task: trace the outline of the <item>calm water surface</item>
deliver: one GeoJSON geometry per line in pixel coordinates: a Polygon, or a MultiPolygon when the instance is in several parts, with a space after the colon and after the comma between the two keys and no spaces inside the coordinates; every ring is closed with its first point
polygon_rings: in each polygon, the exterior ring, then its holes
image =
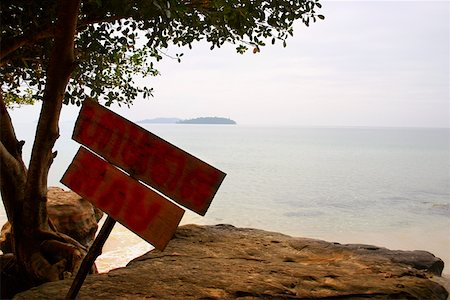
{"type": "MultiPolygon", "coordinates": [[[[188,212],[182,222],[204,224],[230,223],[236,226],[252,227],[281,232],[291,235],[317,238],[344,243],[366,243],[396,249],[421,249],[430,251],[446,261],[445,273],[449,273],[450,254],[450,172],[449,129],[345,128],[282,128],[206,125],[142,125],[149,130],[228,174],[205,217],[188,212]]],[[[117,227],[112,235],[100,260],[100,268],[104,270],[121,265],[151,247],[124,227],[117,227]]],[[[55,147],[59,154],[50,172],[49,185],[62,186],[59,181],[78,148],[78,144],[70,140],[73,122],[61,124],[61,137],[55,147]]],[[[28,160],[34,128],[32,123],[16,124],[18,138],[27,140],[24,156],[28,160]]],[[[0,222],[5,219],[4,212],[0,211],[0,222]]]]}

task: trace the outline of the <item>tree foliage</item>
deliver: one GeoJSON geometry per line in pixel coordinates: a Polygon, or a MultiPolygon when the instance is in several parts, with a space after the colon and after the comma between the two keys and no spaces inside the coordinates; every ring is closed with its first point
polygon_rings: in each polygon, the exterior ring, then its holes
{"type": "MultiPolygon", "coordinates": [[[[212,49],[220,47],[225,43],[235,44],[237,52],[244,53],[249,47],[259,51],[260,47],[278,42],[286,46],[286,39],[293,34],[293,22],[299,18],[306,26],[324,16],[316,14],[316,9],[322,6],[317,0],[165,0],[110,0],[82,0],[77,26],[77,33],[75,43],[75,65],[63,102],[79,105],[87,95],[102,100],[108,105],[114,102],[130,104],[139,94],[146,98],[152,95],[152,89],[136,85],[133,80],[135,75],[146,77],[159,74],[154,63],[164,57],[165,49],[172,45],[192,47],[195,42],[206,39],[212,49]]],[[[2,22],[1,29],[1,59],[0,80],[4,92],[8,95],[5,100],[18,102],[31,95],[36,100],[42,100],[56,22],[56,9],[59,1],[2,0],[1,5],[2,22]]],[[[178,53],[175,58],[180,59],[183,53],[178,53]]]]}
{"type": "MultiPolygon", "coordinates": [[[[48,172],[57,153],[52,151],[59,134],[58,122],[63,103],[80,104],[86,96],[90,96],[109,105],[114,102],[128,105],[139,96],[151,97],[151,88],[138,86],[134,81],[135,76],[153,76],[159,74],[154,64],[162,59],[168,47],[172,45],[191,48],[194,43],[204,39],[213,49],[227,43],[235,44],[238,53],[243,53],[251,47],[256,52],[268,43],[282,43],[285,47],[286,39],[292,34],[293,22],[299,18],[306,26],[318,19],[324,19],[314,11],[322,6],[315,0],[113,0],[1,0],[0,94],[0,192],[11,227],[12,253],[0,257],[11,259],[6,266],[14,265],[15,274],[20,278],[13,282],[20,282],[18,289],[24,289],[48,281],[58,280],[77,271],[87,250],[75,240],[58,232],[49,220],[46,206],[48,172]],[[27,168],[22,159],[22,149],[24,142],[17,139],[7,108],[14,104],[28,103],[43,101],[30,161],[27,168]]],[[[2,285],[2,297],[11,297],[17,290],[5,296],[4,292],[9,285],[2,285]]],[[[174,58],[181,59],[181,53],[174,58]]]]}

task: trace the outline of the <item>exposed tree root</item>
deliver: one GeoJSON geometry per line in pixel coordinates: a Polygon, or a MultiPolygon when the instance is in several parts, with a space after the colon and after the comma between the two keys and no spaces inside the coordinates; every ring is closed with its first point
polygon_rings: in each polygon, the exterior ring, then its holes
{"type": "MultiPolygon", "coordinates": [[[[0,256],[1,268],[1,299],[13,297],[17,293],[46,282],[59,280],[69,278],[75,275],[79,268],[87,252],[86,248],[75,240],[61,233],[48,231],[40,231],[35,233],[27,239],[27,243],[16,252],[21,255],[21,259],[17,259],[11,252],[0,256]],[[27,270],[25,274],[19,270],[27,270]]],[[[94,267],[91,272],[96,272],[94,267]]]]}

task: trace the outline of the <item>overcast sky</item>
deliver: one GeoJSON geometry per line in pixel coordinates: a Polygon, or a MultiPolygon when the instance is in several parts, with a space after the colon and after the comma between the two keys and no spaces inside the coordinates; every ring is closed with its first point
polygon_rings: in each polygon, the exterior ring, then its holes
{"type": "MultiPolygon", "coordinates": [[[[244,125],[321,126],[378,126],[449,127],[450,98],[449,85],[449,23],[450,3],[446,1],[322,1],[323,5],[321,12],[327,18],[306,28],[299,21],[295,28],[294,37],[289,40],[287,48],[278,45],[264,47],[260,53],[254,54],[250,51],[244,55],[237,54],[232,46],[213,51],[205,44],[197,44],[191,51],[185,51],[181,64],[168,58],[159,64],[160,76],[138,81],[155,89],[153,100],[137,100],[131,109],[113,108],[116,112],[133,121],[149,118],[164,117],[190,118],[204,116],[218,116],[229,117],[244,125]]],[[[75,120],[79,107],[64,107],[62,120],[75,120]]],[[[21,119],[30,118],[29,113],[38,109],[28,107],[14,110],[13,117],[21,119]]],[[[174,54],[178,52],[175,48],[170,50],[174,54]]]]}

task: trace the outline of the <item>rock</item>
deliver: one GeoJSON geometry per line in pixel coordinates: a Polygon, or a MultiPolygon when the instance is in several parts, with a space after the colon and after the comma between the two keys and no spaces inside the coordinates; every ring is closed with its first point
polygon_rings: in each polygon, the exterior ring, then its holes
{"type": "Polygon", "coordinates": [[[370,245],[353,244],[343,245],[343,246],[353,250],[362,255],[367,256],[373,256],[377,259],[388,259],[395,263],[399,263],[403,264],[408,265],[418,270],[424,270],[431,273],[436,275],[441,276],[444,268],[444,263],[441,259],[437,258],[432,254],[426,251],[417,250],[411,251],[391,250],[370,245]]]}
{"type": "MultiPolygon", "coordinates": [[[[127,267],[113,270],[107,273],[88,276],[77,299],[257,299],[364,299],[372,298],[381,299],[447,299],[448,294],[443,286],[429,279],[441,272],[442,261],[426,251],[392,251],[374,246],[360,245],[344,245],[306,238],[294,238],[282,234],[253,229],[236,228],[230,225],[205,226],[187,225],[179,228],[164,252],[154,250],[130,262],[127,267]],[[417,265],[416,256],[421,262],[417,265]]],[[[71,280],[48,283],[17,295],[14,299],[62,299],[70,288],[71,280]]]]}
{"type": "MultiPolygon", "coordinates": [[[[98,222],[101,218],[103,214],[101,211],[72,191],[64,191],[63,189],[55,187],[50,187],[47,194],[48,199],[47,206],[49,217],[58,231],[63,233],[73,238],[86,247],[90,246],[94,239],[98,226],[98,222]]],[[[10,230],[10,225],[7,221],[2,228],[0,238],[0,249],[5,253],[11,253],[10,230]]]]}
{"type": "Polygon", "coordinates": [[[47,194],[48,200],[47,207],[50,218],[58,231],[63,233],[73,238],[88,248],[95,238],[95,235],[98,228],[98,222],[103,215],[102,211],[93,206],[92,204],[75,193],[71,191],[65,191],[61,188],[51,187],[47,194]]]}
{"type": "Polygon", "coordinates": [[[11,253],[12,251],[11,238],[10,240],[11,230],[11,226],[9,222],[8,221],[2,226],[0,234],[0,250],[4,253],[11,253]]]}

